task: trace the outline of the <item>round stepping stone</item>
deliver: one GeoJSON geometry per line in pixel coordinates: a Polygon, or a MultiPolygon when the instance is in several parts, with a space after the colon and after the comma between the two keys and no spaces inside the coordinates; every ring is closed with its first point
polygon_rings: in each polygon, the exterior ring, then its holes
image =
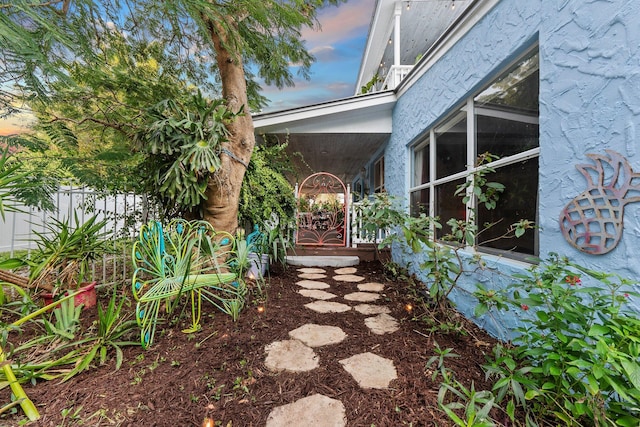
{"type": "Polygon", "coordinates": [[[336,313],[345,312],[351,310],[351,307],[348,305],[336,302],[322,301],[315,301],[311,303],[305,304],[305,307],[317,312],[322,313],[336,313]]]}
{"type": "Polygon", "coordinates": [[[308,280],[303,280],[301,281],[296,282],[297,285],[307,289],[325,289],[330,287],[331,286],[323,282],[308,280]]]}
{"type": "Polygon", "coordinates": [[[367,352],[344,359],[339,361],[347,372],[356,380],[360,387],[365,388],[386,389],[391,381],[397,378],[397,373],[393,361],[379,356],[369,352],[367,352]]]}
{"type": "Polygon", "coordinates": [[[358,290],[366,292],[380,292],[384,289],[384,285],[380,283],[374,282],[368,282],[370,283],[358,284],[357,286],[358,290]]]}
{"type": "Polygon", "coordinates": [[[312,426],[317,427],[342,427],[346,426],[347,420],[345,408],[341,401],[319,394],[314,395],[300,399],[292,403],[274,408],[270,413],[266,422],[266,427],[312,426]]]}
{"type": "Polygon", "coordinates": [[[282,341],[276,341],[264,347],[267,354],[265,365],[270,371],[275,372],[285,371],[294,372],[303,372],[313,370],[319,366],[319,358],[312,349],[301,342],[297,340],[286,340],[282,341]]]}
{"type": "Polygon", "coordinates": [[[311,348],[340,343],[348,336],[340,327],[312,324],[306,324],[294,330],[289,332],[289,336],[300,341],[311,348]]]}
{"type": "Polygon", "coordinates": [[[344,299],[351,301],[366,302],[370,302],[375,301],[380,298],[380,295],[375,293],[365,292],[357,292],[353,293],[350,293],[344,296],[344,299]]]}
{"type": "Polygon", "coordinates": [[[298,277],[302,279],[307,279],[312,280],[323,279],[327,277],[326,274],[316,273],[300,273],[302,274],[298,274],[298,277]]]}
{"type": "Polygon", "coordinates": [[[334,280],[338,281],[356,283],[354,282],[359,282],[364,280],[364,277],[355,275],[338,275],[333,277],[334,280]]]}
{"type": "Polygon", "coordinates": [[[337,297],[337,295],[327,292],[321,290],[309,289],[302,289],[298,291],[298,293],[306,297],[307,297],[319,300],[328,300],[337,297]]]}
{"type": "Polygon", "coordinates": [[[323,274],[327,271],[321,268],[299,268],[297,271],[304,274],[323,274]]]}
{"type": "Polygon", "coordinates": [[[384,306],[375,305],[367,304],[359,304],[353,308],[360,313],[366,315],[375,315],[385,313],[389,313],[392,311],[388,307],[384,306]]]}
{"type": "Polygon", "coordinates": [[[396,319],[386,313],[382,313],[374,317],[370,317],[365,319],[365,324],[374,334],[381,335],[388,333],[393,333],[399,329],[399,325],[396,319]]]}
{"type": "Polygon", "coordinates": [[[357,272],[357,268],[353,267],[347,267],[343,268],[337,269],[335,271],[335,274],[342,275],[352,275],[356,273],[357,272]]]}

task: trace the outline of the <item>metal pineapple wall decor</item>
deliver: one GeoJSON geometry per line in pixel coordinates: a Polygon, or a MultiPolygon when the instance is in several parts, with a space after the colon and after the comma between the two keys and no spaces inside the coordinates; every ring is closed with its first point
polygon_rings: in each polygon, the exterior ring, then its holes
{"type": "Polygon", "coordinates": [[[605,150],[608,155],[592,154],[586,154],[595,164],[580,164],[575,166],[587,181],[587,189],[581,194],[568,203],[560,215],[560,226],[565,239],[577,249],[586,253],[597,255],[608,253],[616,247],[622,235],[624,208],[626,204],[640,201],[640,174],[633,171],[627,159],[620,154],[612,150],[605,150]]]}

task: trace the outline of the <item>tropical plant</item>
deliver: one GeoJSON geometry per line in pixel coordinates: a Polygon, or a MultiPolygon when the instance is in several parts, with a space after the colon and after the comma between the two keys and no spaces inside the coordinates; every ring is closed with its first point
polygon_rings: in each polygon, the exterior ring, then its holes
{"type": "Polygon", "coordinates": [[[463,427],[493,427],[498,424],[490,415],[491,410],[495,407],[495,399],[492,393],[486,390],[476,391],[474,383],[468,388],[455,379],[452,384],[442,383],[438,395],[438,403],[440,407],[456,426],[463,427]],[[456,413],[456,410],[463,410],[462,417],[456,413]],[[453,397],[448,397],[449,393],[453,397]]]}
{"type": "Polygon", "coordinates": [[[144,180],[144,190],[159,201],[172,216],[188,216],[198,218],[202,216],[201,208],[207,197],[205,193],[209,180],[221,167],[220,155],[227,150],[223,145],[228,142],[229,133],[226,126],[238,116],[226,108],[222,100],[211,101],[198,92],[183,103],[172,100],[166,100],[154,106],[147,113],[150,122],[136,135],[136,148],[146,155],[142,166],[148,178],[144,180]]]}
{"type": "Polygon", "coordinates": [[[82,309],[82,305],[76,306],[74,299],[68,299],[59,303],[59,304],[53,311],[53,315],[55,319],[55,323],[45,321],[45,326],[50,333],[66,338],[64,339],[72,340],[75,336],[76,331],[80,324],[80,316],[82,309]]]}
{"type": "MultiPolygon", "coordinates": [[[[419,265],[421,274],[426,278],[426,288],[434,309],[430,311],[434,320],[448,322],[451,312],[449,298],[454,289],[459,289],[458,281],[469,269],[480,268],[475,261],[461,255],[461,250],[477,243],[479,235],[496,224],[485,224],[481,229],[476,225],[474,219],[476,212],[472,211],[468,220],[461,220],[453,218],[446,221],[446,230],[441,220],[422,213],[418,217],[409,215],[401,202],[383,193],[377,193],[373,199],[363,201],[362,208],[365,229],[369,235],[376,236],[379,229],[390,230],[379,244],[379,248],[398,242],[413,252],[425,254],[423,260],[419,265]]],[[[471,197],[475,197],[486,209],[494,209],[504,188],[502,184],[489,181],[488,176],[495,171],[491,167],[487,166],[480,169],[456,189],[455,195],[462,196],[462,201],[466,204],[471,197]]],[[[525,219],[509,226],[498,239],[504,239],[522,236],[526,230],[535,227],[531,221],[525,219]]],[[[478,160],[479,166],[496,158],[486,152],[478,160]]]]}
{"type": "Polygon", "coordinates": [[[500,353],[490,365],[488,372],[498,380],[494,388],[498,393],[498,397],[509,396],[510,417],[514,406],[520,406],[530,420],[552,417],[572,426],[636,426],[640,424],[640,321],[629,306],[629,299],[640,295],[632,289],[636,283],[615,274],[598,272],[571,262],[566,258],[552,253],[547,262],[532,267],[528,273],[515,275],[513,283],[501,297],[513,309],[523,314],[523,327],[518,328],[519,336],[513,339],[514,349],[500,353]],[[525,389],[524,397],[519,388],[525,389]]]}
{"type": "Polygon", "coordinates": [[[67,380],[86,369],[98,358],[99,364],[102,365],[108,360],[108,352],[111,350],[115,351],[115,369],[118,370],[121,366],[124,358],[122,347],[141,345],[138,341],[129,340],[129,335],[134,334],[137,328],[137,322],[128,314],[122,314],[123,305],[128,299],[122,296],[118,302],[117,290],[114,288],[108,303],[104,310],[101,305],[97,305],[97,326],[96,335],[82,340],[78,344],[85,348],[83,354],[78,357],[74,367],[69,373],[64,376],[63,381],[67,380]]]}
{"type": "Polygon", "coordinates": [[[0,345],[0,364],[6,383],[10,388],[17,402],[19,403],[25,414],[31,421],[38,420],[40,417],[38,410],[26,394],[14,372],[14,368],[11,363],[7,361],[7,356],[4,350],[6,348],[8,332],[52,309],[59,304],[68,300],[73,300],[77,293],[71,293],[58,301],[50,304],[24,316],[12,323],[7,327],[3,328],[2,333],[2,345],[0,345]]]}
{"type": "Polygon", "coordinates": [[[106,219],[100,220],[96,214],[82,221],[74,210],[73,225],[68,218],[60,220],[54,219],[45,225],[46,230],[41,232],[33,232],[38,237],[35,241],[37,247],[26,260],[30,268],[30,280],[37,286],[45,286],[53,282],[65,288],[74,288],[91,277],[91,263],[99,257],[112,250],[109,241],[105,239],[106,235],[105,227],[107,223],[106,219]]]}
{"type": "Polygon", "coordinates": [[[456,358],[460,357],[458,354],[454,353],[452,348],[442,349],[436,341],[434,341],[434,350],[436,354],[430,357],[425,365],[425,369],[428,370],[433,366],[432,380],[434,382],[439,373],[444,383],[449,383],[453,377],[453,373],[450,369],[446,367],[445,362],[446,358],[456,358]]]}

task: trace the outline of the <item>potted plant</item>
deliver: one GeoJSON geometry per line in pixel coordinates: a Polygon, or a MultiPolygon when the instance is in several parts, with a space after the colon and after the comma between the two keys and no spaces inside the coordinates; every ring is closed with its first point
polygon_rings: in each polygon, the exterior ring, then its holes
{"type": "Polygon", "coordinates": [[[253,232],[248,235],[246,239],[249,245],[249,259],[252,267],[248,272],[247,276],[250,278],[257,278],[264,277],[271,263],[286,264],[286,254],[289,243],[286,237],[286,232],[289,228],[289,224],[284,224],[276,214],[272,214],[271,219],[264,222],[263,231],[260,231],[259,227],[255,224],[253,232]]]}
{"type": "Polygon", "coordinates": [[[269,255],[266,251],[266,235],[260,231],[258,225],[254,225],[254,229],[246,238],[248,254],[249,268],[245,276],[250,279],[258,279],[264,277],[267,271],[269,263],[269,255]]]}
{"type": "Polygon", "coordinates": [[[95,289],[96,283],[93,279],[92,262],[111,250],[109,241],[105,239],[106,233],[105,228],[107,221],[98,219],[96,214],[83,222],[79,220],[77,213],[74,213],[74,222],[73,227],[68,219],[60,220],[53,219],[46,227],[45,231],[34,233],[38,236],[35,242],[37,247],[26,260],[30,268],[29,280],[35,288],[53,284],[53,289],[50,295],[43,294],[44,299],[53,298],[62,291],[75,290],[84,290],[85,292],[76,297],[76,304],[84,304],[86,308],[95,304],[95,289]]]}

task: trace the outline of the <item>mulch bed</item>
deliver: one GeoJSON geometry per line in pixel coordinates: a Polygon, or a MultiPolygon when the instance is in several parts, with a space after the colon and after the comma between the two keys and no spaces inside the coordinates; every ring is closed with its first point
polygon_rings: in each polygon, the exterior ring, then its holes
{"type": "MultiPolygon", "coordinates": [[[[297,268],[273,269],[266,290],[265,311],[258,312],[259,301],[250,300],[236,323],[227,316],[209,309],[209,316],[203,319],[201,331],[190,335],[180,332],[184,324],[167,326],[149,350],[133,347],[124,348],[124,364],[116,372],[113,359],[105,365],[82,373],[64,383],[54,380],[25,386],[26,392],[38,407],[42,418],[32,425],[44,426],[75,425],[110,426],[201,426],[205,415],[214,418],[219,426],[264,426],[271,409],[317,393],[339,400],[345,405],[349,426],[448,426],[453,424],[437,407],[439,381],[433,382],[425,367],[427,360],[434,355],[434,340],[442,349],[450,348],[461,357],[447,359],[446,366],[455,372],[456,379],[469,387],[473,380],[477,391],[487,386],[481,366],[493,340],[473,325],[460,318],[468,333],[430,333],[423,322],[415,320],[416,312],[408,313],[405,306],[411,299],[407,281],[389,281],[378,262],[365,262],[358,266],[359,273],[368,281],[385,283],[383,303],[391,309],[391,315],[400,321],[401,329],[395,333],[379,336],[366,329],[363,315],[354,311],[337,314],[321,314],[303,307],[311,300],[297,293],[297,268]],[[339,326],[349,335],[342,343],[314,349],[320,358],[320,367],[307,373],[271,373],[265,367],[265,345],[275,341],[288,339],[288,332],[306,323],[339,326]],[[394,361],[399,376],[387,390],[362,390],[338,361],[363,352],[371,352],[394,361]]],[[[356,284],[333,281],[330,267],[326,281],[331,287],[330,292],[343,296],[356,290],[356,284]]],[[[0,417],[0,425],[17,425],[21,418],[19,409],[17,414],[0,417]]],[[[95,318],[95,308],[83,314],[85,327],[95,318]]],[[[7,387],[0,392],[4,403],[9,401],[7,387]]]]}

